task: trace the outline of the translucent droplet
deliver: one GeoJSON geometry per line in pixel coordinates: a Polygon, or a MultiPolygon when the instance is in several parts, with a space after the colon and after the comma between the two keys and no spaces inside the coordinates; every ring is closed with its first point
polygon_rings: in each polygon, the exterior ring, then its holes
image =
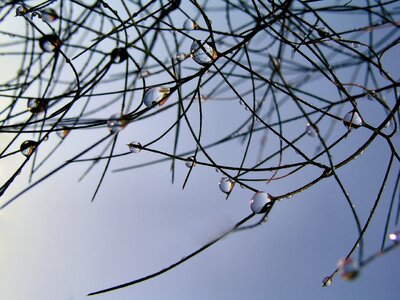
{"type": "Polygon", "coordinates": [[[191,19],[188,19],[184,21],[183,25],[183,29],[188,30],[195,30],[199,28],[197,24],[191,19]]]}
{"type": "Polygon", "coordinates": [[[245,102],[243,100],[239,100],[239,104],[244,107],[244,108],[247,112],[248,108],[249,107],[247,107],[245,102]]]}
{"type": "Polygon", "coordinates": [[[209,45],[203,41],[198,40],[194,40],[191,46],[190,52],[193,59],[196,63],[203,65],[207,65],[213,62],[213,60],[217,58],[217,54],[215,50],[209,45]]]}
{"type": "Polygon", "coordinates": [[[43,35],[39,40],[39,44],[41,49],[45,52],[57,52],[59,49],[61,45],[61,41],[59,39],[56,35],[43,35]]]}
{"type": "Polygon", "coordinates": [[[389,234],[389,239],[395,242],[399,242],[400,240],[400,231],[396,231],[394,232],[389,234]]]}
{"type": "Polygon", "coordinates": [[[359,274],[358,268],[355,265],[352,259],[350,258],[346,259],[343,259],[339,260],[338,265],[339,270],[341,277],[345,280],[352,280],[356,278],[359,274]]]}
{"type": "Polygon", "coordinates": [[[143,78],[145,78],[151,75],[151,73],[147,70],[142,70],[140,73],[140,77],[143,78]]]}
{"type": "Polygon", "coordinates": [[[188,156],[190,157],[186,158],[185,163],[186,167],[191,168],[191,167],[195,167],[196,163],[195,158],[192,156],[188,156]]]}
{"type": "Polygon", "coordinates": [[[125,128],[129,121],[127,117],[118,113],[111,116],[107,122],[107,126],[109,131],[113,134],[118,132],[125,128]]]}
{"type": "Polygon", "coordinates": [[[256,192],[253,196],[250,201],[250,205],[251,209],[254,213],[259,214],[267,212],[270,207],[271,207],[272,203],[272,199],[270,195],[265,192],[256,192]]]}
{"type": "Polygon", "coordinates": [[[168,99],[169,93],[170,93],[170,89],[169,88],[161,87],[155,87],[148,89],[144,94],[143,102],[147,107],[151,107],[156,105],[159,104],[160,106],[165,103],[168,99]]]}
{"type": "Polygon", "coordinates": [[[22,5],[20,7],[19,5],[16,9],[16,16],[25,16],[28,11],[27,7],[26,7],[22,5]]]}
{"type": "Polygon", "coordinates": [[[186,59],[187,58],[187,54],[179,52],[176,54],[176,57],[177,61],[182,61],[186,59]]]}
{"type": "Polygon", "coordinates": [[[324,27],[320,27],[316,29],[318,30],[317,31],[319,35],[321,38],[328,37],[329,35],[329,34],[328,30],[324,27]]]}
{"type": "Polygon", "coordinates": [[[20,150],[23,155],[27,157],[29,157],[35,150],[38,145],[38,142],[31,140],[25,140],[20,146],[20,150]]]}
{"type": "Polygon", "coordinates": [[[330,286],[332,282],[332,278],[330,276],[326,276],[323,280],[322,282],[322,286],[325,287],[330,286]]]}
{"type": "Polygon", "coordinates": [[[219,183],[219,187],[221,191],[225,193],[229,193],[232,189],[234,185],[234,181],[231,179],[227,177],[222,177],[219,183]]]}
{"type": "Polygon", "coordinates": [[[316,126],[309,123],[308,123],[306,127],[306,134],[311,137],[316,137],[318,132],[318,128],[316,126]]]}
{"type": "Polygon", "coordinates": [[[356,129],[360,127],[363,123],[362,119],[358,112],[353,110],[353,111],[348,112],[344,117],[343,120],[344,125],[350,130],[354,128],[356,129]]]}
{"type": "Polygon", "coordinates": [[[28,99],[27,106],[27,110],[34,114],[42,112],[47,108],[47,100],[38,98],[33,98],[35,99],[28,99]]]}
{"type": "Polygon", "coordinates": [[[134,153],[138,153],[141,152],[142,148],[142,146],[139,142],[135,141],[132,142],[128,144],[128,145],[130,152],[134,153]]]}
{"type": "Polygon", "coordinates": [[[65,127],[61,127],[60,129],[56,131],[57,136],[62,139],[64,139],[69,133],[70,131],[71,130],[65,127]]]}
{"type": "Polygon", "coordinates": [[[352,45],[352,47],[356,49],[360,47],[360,44],[356,42],[353,42],[352,45]]]}
{"type": "Polygon", "coordinates": [[[122,63],[124,61],[128,58],[128,53],[126,49],[127,48],[117,48],[113,49],[110,55],[111,57],[111,61],[116,64],[122,63]]]}
{"type": "Polygon", "coordinates": [[[51,9],[53,8],[49,8],[44,10],[43,9],[41,16],[42,14],[42,19],[47,22],[53,22],[58,19],[58,15],[56,11],[57,10],[51,9]]]}

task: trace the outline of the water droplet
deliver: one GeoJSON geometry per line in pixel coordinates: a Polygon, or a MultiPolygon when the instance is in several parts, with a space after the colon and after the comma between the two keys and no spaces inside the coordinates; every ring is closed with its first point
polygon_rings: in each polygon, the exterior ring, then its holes
{"type": "Polygon", "coordinates": [[[396,231],[392,233],[389,234],[389,239],[395,242],[399,242],[400,240],[400,230],[399,230],[397,231],[396,231]]]}
{"type": "Polygon", "coordinates": [[[38,98],[33,98],[35,99],[28,99],[27,104],[27,110],[34,114],[42,112],[47,108],[47,100],[38,98]]]}
{"type": "Polygon", "coordinates": [[[348,112],[344,117],[343,120],[344,125],[350,130],[354,128],[356,129],[360,127],[363,123],[362,119],[358,112],[353,110],[353,111],[348,112]]]}
{"type": "Polygon", "coordinates": [[[140,76],[141,78],[145,78],[151,75],[151,74],[148,70],[144,70],[140,72],[140,76]]]}
{"type": "Polygon", "coordinates": [[[142,148],[142,146],[139,142],[135,141],[132,142],[128,144],[128,145],[130,152],[134,153],[138,153],[141,152],[142,148]]]}
{"type": "Polygon", "coordinates": [[[25,16],[25,15],[28,11],[27,7],[26,7],[23,5],[19,6],[16,9],[16,16],[25,16]]]}
{"type": "Polygon", "coordinates": [[[375,101],[376,97],[377,99],[378,97],[377,93],[373,90],[369,90],[367,93],[367,99],[371,101],[375,101]]]}
{"type": "Polygon", "coordinates": [[[184,21],[183,25],[183,29],[188,30],[195,30],[199,28],[197,24],[191,19],[188,19],[184,21]]]}
{"type": "Polygon", "coordinates": [[[239,104],[244,107],[244,108],[247,112],[248,108],[249,107],[247,107],[245,102],[243,100],[239,100],[239,104]]]}
{"type": "Polygon", "coordinates": [[[352,47],[356,49],[360,47],[360,44],[357,42],[352,42],[352,47]]]}
{"type": "Polygon", "coordinates": [[[186,158],[185,163],[186,167],[191,168],[191,167],[195,167],[196,163],[195,158],[192,156],[188,156],[190,157],[186,158]]]}
{"type": "Polygon", "coordinates": [[[176,55],[177,62],[178,61],[182,61],[186,59],[187,58],[187,54],[180,52],[179,51],[176,55]]]}
{"type": "Polygon", "coordinates": [[[151,107],[157,105],[157,104],[162,105],[167,101],[169,96],[170,90],[169,88],[161,87],[155,87],[148,89],[144,94],[143,102],[147,107],[151,107]]]}
{"type": "Polygon", "coordinates": [[[44,10],[43,9],[41,16],[42,14],[42,20],[43,20],[50,23],[51,22],[53,22],[58,19],[58,15],[55,9],[49,8],[44,10]]]}
{"type": "Polygon", "coordinates": [[[111,55],[110,53],[112,63],[118,64],[123,62],[124,61],[128,58],[128,53],[126,49],[127,48],[116,48],[112,50],[111,55]]]}
{"type": "Polygon", "coordinates": [[[219,187],[221,191],[225,193],[229,193],[232,189],[234,185],[234,181],[231,179],[227,177],[222,177],[219,183],[219,187]]]}
{"type": "Polygon", "coordinates": [[[253,196],[250,201],[250,206],[252,211],[257,214],[265,213],[271,207],[272,203],[272,199],[270,195],[265,192],[256,192],[253,196]]]}
{"type": "Polygon", "coordinates": [[[129,119],[125,116],[118,113],[113,115],[108,119],[107,124],[108,130],[113,134],[118,132],[125,128],[127,126],[129,119]]]}
{"type": "Polygon", "coordinates": [[[213,62],[213,60],[217,58],[217,54],[215,50],[209,45],[203,41],[198,40],[194,40],[191,46],[190,52],[192,57],[195,62],[201,65],[207,65],[213,62]]]}
{"type": "Polygon", "coordinates": [[[345,280],[354,280],[359,274],[358,268],[355,265],[352,259],[350,258],[346,259],[340,259],[338,263],[338,266],[341,277],[345,280]]]}
{"type": "Polygon", "coordinates": [[[29,157],[35,150],[38,145],[38,142],[31,140],[25,140],[20,146],[20,150],[23,155],[27,157],[29,157]]]}
{"type": "Polygon", "coordinates": [[[322,286],[325,287],[330,286],[332,282],[332,278],[330,276],[326,276],[323,280],[322,282],[322,286]]]}
{"type": "Polygon", "coordinates": [[[323,38],[328,37],[329,35],[329,31],[324,27],[320,27],[316,29],[318,30],[317,31],[320,37],[323,38]]]}
{"type": "Polygon", "coordinates": [[[56,131],[57,136],[62,139],[64,139],[69,133],[70,131],[71,130],[65,127],[61,127],[60,129],[56,131]]]}
{"type": "Polygon", "coordinates": [[[61,41],[59,39],[56,35],[43,35],[39,40],[39,45],[41,49],[45,52],[57,52],[59,49],[61,45],[61,41]]]}
{"type": "Polygon", "coordinates": [[[318,132],[318,128],[316,126],[309,123],[308,123],[306,127],[306,134],[311,137],[316,137],[318,132]]]}

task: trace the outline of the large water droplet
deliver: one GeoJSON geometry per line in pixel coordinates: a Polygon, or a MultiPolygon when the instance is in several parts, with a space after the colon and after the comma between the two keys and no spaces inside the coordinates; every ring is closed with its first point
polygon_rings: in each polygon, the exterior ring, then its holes
{"type": "Polygon", "coordinates": [[[306,134],[311,137],[316,137],[318,132],[318,128],[316,126],[309,123],[308,123],[306,127],[306,134]]]}
{"type": "Polygon", "coordinates": [[[53,22],[58,19],[58,15],[56,11],[57,10],[55,10],[51,8],[47,8],[41,12],[42,18],[45,21],[51,23],[49,22],[53,22]]]}
{"type": "Polygon", "coordinates": [[[128,123],[129,119],[125,116],[118,113],[111,116],[107,122],[107,126],[109,131],[113,134],[118,132],[125,128],[128,123]]]}
{"type": "Polygon", "coordinates": [[[138,153],[141,152],[142,148],[142,146],[139,142],[135,141],[132,142],[128,144],[128,145],[130,152],[134,153],[138,153]]]}
{"type": "Polygon", "coordinates": [[[259,214],[267,212],[270,207],[271,207],[272,203],[272,199],[270,195],[265,192],[256,192],[253,196],[250,201],[250,205],[251,209],[254,213],[259,214]]]}
{"type": "Polygon", "coordinates": [[[38,98],[33,98],[35,99],[28,99],[27,104],[27,110],[34,114],[42,112],[47,108],[47,100],[38,98]]]}
{"type": "Polygon", "coordinates": [[[61,45],[61,41],[59,39],[56,35],[43,35],[39,40],[39,45],[41,49],[45,52],[57,52],[59,49],[61,45]]]}
{"type": "Polygon", "coordinates": [[[344,125],[350,130],[354,128],[355,129],[359,128],[363,123],[362,119],[358,112],[353,110],[353,111],[348,112],[344,117],[343,120],[344,125]]]}
{"type": "Polygon", "coordinates": [[[16,16],[25,16],[25,15],[28,11],[27,7],[26,7],[23,5],[19,6],[16,9],[16,16]]]}
{"type": "Polygon", "coordinates": [[[222,192],[226,193],[230,193],[234,185],[234,181],[231,179],[227,177],[222,177],[219,183],[219,187],[222,192]]]}
{"type": "Polygon", "coordinates": [[[191,168],[191,167],[195,167],[196,163],[195,158],[192,156],[190,156],[186,158],[185,163],[186,167],[191,168]]]}
{"type": "Polygon", "coordinates": [[[389,239],[395,242],[399,242],[400,240],[400,230],[399,230],[397,231],[396,231],[392,233],[389,234],[389,239]]]}
{"type": "Polygon", "coordinates": [[[25,140],[20,146],[20,151],[24,156],[29,157],[35,150],[38,145],[38,142],[31,140],[25,140]]]}
{"type": "Polygon", "coordinates": [[[116,64],[122,63],[124,61],[128,58],[128,54],[126,48],[116,48],[114,49],[113,49],[110,55],[111,57],[111,61],[116,64]]]}
{"type": "Polygon", "coordinates": [[[183,29],[188,30],[195,30],[199,28],[197,24],[191,19],[188,19],[184,21],[183,25],[183,29]]]}
{"type": "Polygon", "coordinates": [[[356,278],[359,274],[358,268],[355,265],[352,259],[350,258],[346,259],[343,259],[339,260],[338,265],[339,270],[341,277],[345,280],[352,280],[356,278]]]}
{"type": "Polygon", "coordinates": [[[157,105],[157,104],[161,105],[165,103],[168,99],[170,91],[170,89],[169,88],[161,87],[155,87],[148,89],[144,94],[143,102],[147,107],[151,107],[157,105]]]}
{"type": "Polygon", "coordinates": [[[193,59],[196,63],[203,65],[207,65],[213,62],[213,60],[217,58],[217,54],[215,50],[209,45],[203,41],[199,40],[194,40],[191,46],[190,52],[193,59]]]}

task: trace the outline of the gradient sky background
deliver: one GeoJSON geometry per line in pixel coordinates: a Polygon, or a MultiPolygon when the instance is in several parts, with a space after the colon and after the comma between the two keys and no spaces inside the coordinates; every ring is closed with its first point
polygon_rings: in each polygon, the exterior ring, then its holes
{"type": "MultiPolygon", "coordinates": [[[[79,183],[78,179],[88,165],[84,163],[72,164],[22,196],[0,213],[0,299],[13,300],[56,300],[210,299],[399,299],[400,251],[396,250],[376,260],[361,271],[359,278],[352,282],[345,282],[337,275],[330,287],[321,288],[321,280],[335,270],[338,259],[346,255],[357,237],[356,228],[342,194],[332,179],[326,179],[310,189],[275,205],[266,223],[252,230],[232,234],[183,265],[155,279],[130,287],[98,296],[86,297],[88,293],[132,280],[162,269],[222,234],[251,212],[248,203],[253,193],[237,186],[227,201],[217,186],[222,174],[201,166],[195,166],[185,190],[181,188],[188,170],[183,163],[177,163],[175,183],[171,185],[170,162],[163,163],[136,170],[116,173],[112,170],[160,157],[143,152],[114,159],[95,202],[90,201],[104,165],[98,166],[79,183]]],[[[381,177],[388,161],[386,144],[378,141],[339,173],[354,198],[363,223],[374,202],[381,177]]],[[[237,102],[233,105],[211,100],[204,102],[204,110],[214,116],[206,125],[209,132],[215,131],[216,135],[225,130],[224,123],[227,116],[234,118],[246,117],[246,113],[237,102]]],[[[81,144],[96,141],[107,134],[105,127],[92,131],[70,134],[60,155],[37,174],[38,178],[75,153],[81,144]]],[[[159,125],[168,123],[168,116],[161,116],[156,123],[131,124],[119,134],[117,153],[126,151],[126,145],[133,140],[148,141],[159,125]]],[[[387,192],[366,237],[366,256],[379,250],[390,197],[387,192]]],[[[271,195],[279,195],[298,185],[290,178],[264,187],[271,195]]],[[[226,161],[234,160],[239,142],[233,141],[216,150],[215,155],[226,161]]],[[[29,172],[27,168],[2,198],[9,199],[27,185],[29,172]]],[[[22,156],[1,160],[0,165],[0,179],[5,180],[11,169],[24,160],[22,156]]],[[[384,60],[394,77],[398,78],[400,50],[398,46],[384,60]]],[[[1,83],[8,77],[10,72],[16,72],[13,58],[0,57],[1,83]]],[[[352,147],[368,135],[362,127],[351,135],[346,143],[352,147]]],[[[23,18],[14,18],[0,29],[5,31],[18,27],[23,18]]],[[[350,26],[354,19],[348,17],[336,19],[335,27],[350,26]]],[[[53,132],[47,142],[50,149],[57,142],[58,137],[53,132]]],[[[306,137],[306,142],[312,150],[317,145],[314,139],[306,137]]],[[[182,151],[194,146],[189,138],[182,151]]],[[[393,177],[387,184],[389,192],[394,185],[393,177]]],[[[336,128],[342,134],[346,129],[340,124],[336,128]]],[[[2,135],[0,145],[4,145],[7,138],[2,135]]],[[[109,108],[105,115],[110,115],[116,111],[109,108]]]]}

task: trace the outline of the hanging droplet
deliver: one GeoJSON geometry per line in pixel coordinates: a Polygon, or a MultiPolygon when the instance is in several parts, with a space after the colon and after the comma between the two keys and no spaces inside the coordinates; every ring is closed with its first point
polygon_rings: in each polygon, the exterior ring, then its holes
{"type": "Polygon", "coordinates": [[[118,64],[123,62],[124,61],[128,58],[128,53],[126,49],[127,48],[116,48],[112,50],[111,55],[110,53],[112,63],[118,64]]]}
{"type": "Polygon", "coordinates": [[[356,49],[360,47],[360,44],[357,42],[352,42],[352,47],[356,49]]]}
{"type": "Polygon", "coordinates": [[[339,260],[338,265],[339,270],[341,277],[345,280],[352,280],[356,278],[359,274],[358,268],[355,265],[352,259],[350,258],[346,259],[343,259],[339,260]]]}
{"type": "Polygon", "coordinates": [[[62,139],[64,139],[69,133],[70,131],[71,130],[65,127],[61,127],[60,129],[56,131],[57,136],[62,139]]]}
{"type": "Polygon", "coordinates": [[[306,127],[306,134],[311,137],[316,137],[318,132],[318,128],[316,126],[309,123],[308,123],[306,127]]]}
{"type": "Polygon", "coordinates": [[[38,142],[31,140],[25,140],[20,146],[20,151],[24,156],[29,157],[35,150],[38,145],[38,142]]]}
{"type": "Polygon", "coordinates": [[[326,276],[323,280],[322,282],[322,286],[325,287],[330,286],[332,282],[332,278],[330,276],[326,276]]]}
{"type": "Polygon", "coordinates": [[[139,142],[135,141],[132,142],[128,144],[128,145],[130,152],[134,153],[138,153],[141,152],[142,148],[142,146],[139,142]]]}
{"type": "Polygon", "coordinates": [[[184,21],[183,25],[183,29],[188,30],[195,30],[199,28],[199,27],[192,19],[188,19],[184,21]]]}
{"type": "Polygon", "coordinates": [[[28,99],[27,104],[27,110],[31,112],[32,114],[36,114],[44,111],[47,107],[47,100],[38,98],[34,98],[32,99],[28,99]]]}
{"type": "Polygon", "coordinates": [[[272,199],[270,195],[265,192],[256,192],[253,196],[250,201],[250,206],[252,211],[257,214],[261,214],[267,212],[270,207],[271,207],[272,203],[272,199]]]}
{"type": "Polygon", "coordinates": [[[50,23],[51,22],[53,22],[58,19],[58,15],[55,9],[51,8],[47,8],[49,9],[46,9],[41,12],[42,20],[43,20],[50,23]]]}
{"type": "Polygon", "coordinates": [[[201,65],[207,65],[213,62],[213,60],[217,58],[217,52],[209,45],[203,41],[199,40],[194,40],[191,46],[190,53],[191,56],[195,62],[201,65]]]}
{"type": "Polygon", "coordinates": [[[191,168],[191,167],[195,167],[196,163],[195,158],[192,156],[188,156],[190,157],[186,158],[185,163],[186,167],[191,168]]]}
{"type": "Polygon", "coordinates": [[[187,58],[187,54],[180,52],[178,52],[175,57],[177,61],[182,61],[186,59],[187,58]]]}
{"type": "Polygon", "coordinates": [[[39,44],[41,49],[45,52],[58,52],[58,49],[59,51],[61,45],[61,41],[59,39],[56,35],[43,35],[39,40],[39,44]]]}
{"type": "Polygon", "coordinates": [[[400,240],[400,230],[399,230],[397,231],[396,231],[392,233],[389,234],[389,239],[395,242],[399,242],[400,240]]]}
{"type": "Polygon", "coordinates": [[[140,77],[143,78],[145,78],[151,75],[151,73],[147,70],[142,70],[140,73],[140,77]]]}
{"type": "Polygon", "coordinates": [[[317,28],[317,31],[320,37],[323,38],[328,37],[329,35],[329,34],[328,30],[324,27],[321,27],[317,28]]]}
{"type": "Polygon", "coordinates": [[[242,107],[243,106],[246,111],[248,110],[248,108],[245,102],[241,99],[240,98],[239,103],[242,107]]]}
{"type": "Polygon", "coordinates": [[[226,193],[230,193],[233,188],[234,184],[234,181],[231,179],[227,177],[222,177],[219,183],[219,187],[222,192],[226,193]]]}
{"type": "Polygon", "coordinates": [[[358,112],[354,110],[349,112],[344,116],[343,121],[344,125],[350,130],[354,128],[356,129],[360,127],[363,123],[362,119],[358,112]]]}
{"type": "Polygon", "coordinates": [[[27,7],[26,7],[23,5],[19,6],[16,9],[16,15],[14,16],[25,16],[28,11],[27,7]]]}
{"type": "Polygon", "coordinates": [[[144,94],[143,102],[147,107],[151,107],[157,105],[157,104],[162,105],[167,101],[169,96],[170,90],[169,88],[161,87],[155,87],[148,89],[144,94]]]}
{"type": "Polygon", "coordinates": [[[118,132],[125,128],[127,126],[129,119],[125,116],[118,113],[111,116],[107,122],[107,126],[109,131],[113,134],[118,132]]]}

